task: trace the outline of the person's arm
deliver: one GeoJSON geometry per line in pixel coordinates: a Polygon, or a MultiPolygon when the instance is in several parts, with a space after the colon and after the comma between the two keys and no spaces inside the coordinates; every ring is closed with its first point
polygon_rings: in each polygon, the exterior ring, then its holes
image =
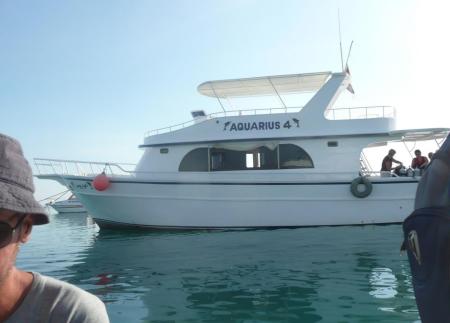
{"type": "Polygon", "coordinates": [[[425,159],[423,159],[424,161],[420,167],[421,168],[423,169],[427,167],[429,163],[429,161],[427,157],[422,157],[425,159]]]}
{"type": "Polygon", "coordinates": [[[450,133],[447,138],[438,151],[433,157],[433,159],[426,172],[422,177],[417,189],[415,203],[415,209],[430,207],[449,207],[449,198],[450,164],[450,133]]]}
{"type": "Polygon", "coordinates": [[[402,166],[404,164],[402,162],[397,160],[393,158],[392,157],[392,161],[402,166]]]}

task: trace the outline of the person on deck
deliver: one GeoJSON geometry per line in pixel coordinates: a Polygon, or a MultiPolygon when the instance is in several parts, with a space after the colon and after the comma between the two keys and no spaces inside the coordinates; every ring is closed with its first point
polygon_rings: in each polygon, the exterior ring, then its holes
{"type": "Polygon", "coordinates": [[[421,151],[418,149],[414,152],[416,157],[412,159],[411,168],[416,169],[420,169],[422,170],[426,168],[429,162],[428,158],[424,156],[421,155],[421,151]]]}
{"type": "Polygon", "coordinates": [[[29,241],[33,225],[42,225],[48,223],[49,219],[43,208],[33,197],[34,187],[31,169],[24,157],[19,142],[10,137],[0,134],[0,296],[0,322],[9,323],[57,322],[86,323],[108,323],[109,319],[103,302],[95,296],[75,286],[35,272],[28,272],[18,269],[15,264],[20,245],[29,241]]]}
{"type": "Polygon", "coordinates": [[[402,162],[398,161],[397,160],[393,158],[396,153],[395,149],[390,149],[387,156],[385,156],[382,162],[381,172],[390,172],[393,170],[395,174],[399,175],[400,170],[403,165],[402,162]],[[394,163],[398,164],[398,166],[394,167],[391,165],[394,163]]]}

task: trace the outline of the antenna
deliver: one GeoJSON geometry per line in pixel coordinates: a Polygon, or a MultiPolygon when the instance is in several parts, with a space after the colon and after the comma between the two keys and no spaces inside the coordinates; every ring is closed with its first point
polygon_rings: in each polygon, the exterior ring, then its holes
{"type": "Polygon", "coordinates": [[[346,61],[345,65],[347,69],[348,66],[348,62],[350,55],[352,47],[354,41],[352,40],[351,44],[350,45],[349,50],[346,61]]]}
{"type": "Polygon", "coordinates": [[[343,72],[344,70],[343,60],[342,45],[341,28],[340,15],[340,11],[338,7],[338,20],[339,38],[340,51],[341,63],[341,68],[343,72]]]}

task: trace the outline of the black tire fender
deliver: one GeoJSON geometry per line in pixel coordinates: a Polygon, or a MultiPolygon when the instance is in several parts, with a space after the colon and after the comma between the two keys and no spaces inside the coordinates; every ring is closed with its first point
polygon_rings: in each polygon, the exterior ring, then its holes
{"type": "Polygon", "coordinates": [[[358,198],[364,198],[370,195],[373,189],[373,185],[372,184],[368,178],[363,176],[359,176],[352,181],[350,186],[350,190],[353,195],[358,198]],[[359,185],[364,185],[364,190],[362,191],[358,190],[359,185]]]}

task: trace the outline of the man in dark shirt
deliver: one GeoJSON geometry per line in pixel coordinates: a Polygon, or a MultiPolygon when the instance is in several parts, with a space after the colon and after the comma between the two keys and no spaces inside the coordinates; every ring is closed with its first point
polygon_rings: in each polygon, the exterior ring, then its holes
{"type": "Polygon", "coordinates": [[[387,156],[385,156],[382,162],[381,172],[389,172],[393,170],[394,170],[394,174],[395,172],[398,176],[401,167],[403,166],[402,162],[398,161],[397,160],[393,158],[396,153],[397,152],[393,149],[390,149],[387,156]],[[392,164],[393,162],[397,164],[399,165],[395,167],[392,167],[392,164]]]}

